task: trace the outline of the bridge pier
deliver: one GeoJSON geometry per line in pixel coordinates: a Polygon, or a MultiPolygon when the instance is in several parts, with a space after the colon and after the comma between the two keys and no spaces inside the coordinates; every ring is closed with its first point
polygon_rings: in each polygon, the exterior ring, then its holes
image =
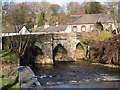
{"type": "Polygon", "coordinates": [[[70,59],[70,61],[77,61],[75,56],[75,52],[69,52],[68,55],[70,59]]]}
{"type": "Polygon", "coordinates": [[[49,46],[46,45],[45,47],[45,45],[41,47],[43,48],[40,50],[42,50],[42,54],[38,53],[35,59],[35,63],[42,64],[43,65],[50,64],[54,64],[53,59],[52,48],[49,44],[49,46]]]}
{"type": "Polygon", "coordinates": [[[35,46],[41,49],[42,53],[42,56],[39,52],[36,58],[35,63],[38,63],[43,65],[48,64],[54,64],[53,61],[52,47],[52,38],[51,40],[52,37],[50,33],[49,35],[43,34],[45,35],[40,35],[36,36],[36,39],[35,46]]]}
{"type": "Polygon", "coordinates": [[[74,45],[70,45],[70,48],[68,50],[68,55],[70,59],[71,57],[71,61],[77,61],[76,58],[75,52],[76,48],[76,45],[72,44],[74,45]]]}

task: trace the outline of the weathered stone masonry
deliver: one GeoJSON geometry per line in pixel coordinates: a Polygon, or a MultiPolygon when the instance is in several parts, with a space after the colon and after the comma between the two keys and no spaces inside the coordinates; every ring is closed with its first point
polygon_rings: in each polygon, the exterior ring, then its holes
{"type": "MultiPolygon", "coordinates": [[[[26,49],[26,53],[31,52],[27,49],[30,49],[31,47],[34,49],[34,52],[36,52],[35,49],[34,48],[38,47],[36,48],[39,48],[36,50],[40,49],[43,53],[43,57],[41,58],[42,57],[37,57],[38,59],[38,61],[34,61],[41,64],[53,64],[54,62],[53,52],[56,46],[60,44],[61,45],[65,48],[69,57],[67,61],[76,61],[75,53],[74,53],[76,49],[76,46],[79,42],[80,44],[80,39],[77,37],[81,34],[79,33],[75,34],[77,33],[46,33],[44,34],[35,34],[25,35],[19,36],[3,37],[4,42],[3,40],[3,46],[4,50],[6,46],[8,47],[9,45],[9,48],[11,44],[18,44],[14,46],[17,46],[15,47],[19,49],[20,37],[22,41],[22,43],[26,43],[28,38],[30,39],[26,49]],[[13,39],[12,43],[10,42],[11,38],[13,39]],[[45,59],[42,59],[43,58],[45,59]]],[[[32,54],[34,54],[33,52],[32,54]]]]}

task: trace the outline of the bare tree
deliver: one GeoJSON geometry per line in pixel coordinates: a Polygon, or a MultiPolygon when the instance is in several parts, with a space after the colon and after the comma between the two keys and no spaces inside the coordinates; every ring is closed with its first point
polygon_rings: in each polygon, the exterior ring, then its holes
{"type": "MultiPolygon", "coordinates": [[[[19,4],[15,4],[13,7],[12,5],[10,9],[9,7],[9,13],[7,14],[5,14],[8,19],[9,16],[9,20],[7,20],[7,24],[6,24],[7,26],[9,22],[10,25],[13,25],[16,30],[17,33],[24,25],[27,26],[27,29],[32,28],[33,28],[34,22],[34,20],[33,20],[35,16],[34,9],[33,11],[27,3],[21,3],[19,4]]],[[[23,56],[30,42],[30,35],[24,36],[20,35],[18,36],[13,36],[9,37],[9,41],[11,44],[11,46],[10,51],[14,51],[15,53],[19,55],[19,57],[23,56]]]]}
{"type": "Polygon", "coordinates": [[[12,8],[15,4],[16,3],[9,1],[11,2],[4,1],[6,2],[2,2],[2,32],[14,32],[14,28],[12,24],[10,23],[11,21],[10,17],[11,11],[10,13],[11,6],[12,8]]]}
{"type": "Polygon", "coordinates": [[[42,8],[44,10],[46,14],[50,14],[50,8],[49,8],[51,5],[49,2],[43,1],[41,3],[40,1],[39,7],[40,5],[39,9],[41,10],[42,8]]]}
{"type": "Polygon", "coordinates": [[[57,4],[50,4],[52,5],[48,8],[50,8],[50,13],[51,11],[50,16],[50,23],[51,25],[55,25],[57,21],[58,23],[59,19],[59,15],[62,11],[63,13],[63,11],[62,7],[57,4]]]}
{"type": "Polygon", "coordinates": [[[107,9],[107,14],[106,15],[111,18],[113,19],[114,23],[116,29],[115,30],[116,34],[118,34],[118,2],[108,2],[106,3],[107,9]]]}
{"type": "Polygon", "coordinates": [[[81,12],[80,7],[81,9],[81,6],[79,2],[71,2],[67,4],[67,10],[68,14],[73,15],[80,14],[81,12]]]}
{"type": "Polygon", "coordinates": [[[58,15],[61,11],[62,13],[62,9],[60,5],[56,4],[52,4],[49,8],[50,8],[51,12],[53,15],[58,15]]]}

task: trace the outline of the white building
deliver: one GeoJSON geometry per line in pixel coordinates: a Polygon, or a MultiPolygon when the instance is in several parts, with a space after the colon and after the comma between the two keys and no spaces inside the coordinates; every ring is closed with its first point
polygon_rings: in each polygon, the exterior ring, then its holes
{"type": "Polygon", "coordinates": [[[24,25],[23,27],[19,32],[19,34],[30,34],[30,33],[24,25]]]}
{"type": "Polygon", "coordinates": [[[67,29],[66,28],[65,32],[90,32],[94,30],[96,22],[101,22],[103,26],[104,31],[105,30],[109,30],[110,26],[111,27],[113,31],[114,30],[116,29],[114,23],[113,24],[114,20],[113,19],[108,17],[108,16],[103,15],[105,14],[85,14],[83,15],[71,15],[69,23],[67,29]]]}

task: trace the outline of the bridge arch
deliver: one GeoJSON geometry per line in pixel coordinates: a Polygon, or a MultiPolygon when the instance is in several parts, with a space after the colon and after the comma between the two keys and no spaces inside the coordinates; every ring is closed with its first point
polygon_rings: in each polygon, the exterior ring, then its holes
{"type": "Polygon", "coordinates": [[[67,54],[68,52],[66,48],[61,44],[57,44],[57,45],[53,50],[53,59],[54,63],[57,61],[65,61],[66,57],[67,59],[67,54]]]}
{"type": "Polygon", "coordinates": [[[43,60],[44,54],[43,50],[41,50],[43,49],[37,46],[35,46],[34,51],[34,63],[40,63],[41,64],[43,60]]]}
{"type": "Polygon", "coordinates": [[[43,48],[41,48],[37,46],[35,46],[35,48],[34,52],[35,56],[40,55],[44,55],[44,53],[42,49],[43,48]]]}
{"type": "Polygon", "coordinates": [[[85,58],[86,48],[86,47],[82,42],[78,42],[76,45],[75,56],[77,60],[80,60],[85,58]]]}
{"type": "Polygon", "coordinates": [[[76,45],[76,49],[86,50],[84,49],[86,49],[84,44],[82,42],[78,42],[76,45]]]}

